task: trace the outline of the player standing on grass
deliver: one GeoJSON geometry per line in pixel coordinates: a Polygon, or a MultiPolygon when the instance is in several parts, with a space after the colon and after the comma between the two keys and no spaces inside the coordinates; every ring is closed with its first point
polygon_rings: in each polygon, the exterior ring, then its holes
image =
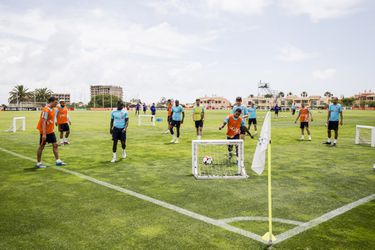
{"type": "Polygon", "coordinates": [[[254,126],[255,133],[253,134],[256,135],[257,133],[257,126],[256,111],[257,107],[255,106],[253,102],[252,102],[250,107],[247,110],[249,116],[248,123],[248,130],[250,130],[251,126],[252,123],[254,126]]]}
{"type": "MultiPolygon", "coordinates": [[[[240,116],[242,111],[241,112],[241,108],[237,108],[234,112],[234,113],[226,117],[223,123],[219,128],[219,130],[222,130],[227,124],[227,139],[230,140],[240,139],[240,138],[242,127],[245,127],[245,123],[244,119],[240,116]]],[[[233,145],[229,145],[228,147],[229,155],[230,159],[232,157],[233,145]]],[[[238,146],[236,146],[236,155],[238,155],[238,146]]]]}
{"type": "Polygon", "coordinates": [[[299,113],[295,121],[296,124],[298,120],[300,117],[300,122],[301,136],[300,140],[304,140],[304,131],[305,127],[308,134],[308,140],[311,141],[311,136],[309,128],[309,119],[311,115],[311,121],[313,121],[313,119],[311,111],[306,107],[304,103],[302,103],[300,108],[299,113]]]}
{"type": "Polygon", "coordinates": [[[293,102],[291,107],[292,113],[293,117],[294,116],[296,111],[296,107],[295,102],[293,102]]]}
{"type": "Polygon", "coordinates": [[[55,133],[54,134],[55,112],[56,112],[55,108],[57,105],[57,101],[55,97],[50,97],[48,100],[48,104],[44,107],[41,113],[39,121],[37,125],[37,129],[38,129],[40,133],[40,137],[39,146],[37,152],[37,161],[36,168],[46,168],[46,166],[42,164],[41,160],[43,151],[46,143],[53,143],[53,151],[55,158],[56,162],[56,166],[62,166],[66,164],[59,159],[58,146],[55,133]]]}
{"type": "Polygon", "coordinates": [[[56,126],[58,126],[58,129],[60,133],[60,145],[69,144],[68,139],[68,138],[70,134],[70,130],[71,120],[69,115],[68,114],[68,109],[65,104],[65,100],[60,100],[60,105],[57,106],[56,115],[56,126]],[[65,132],[65,136],[64,138],[64,134],[65,132]]]}
{"type": "Polygon", "coordinates": [[[136,105],[136,110],[135,114],[138,115],[139,115],[140,108],[140,104],[138,101],[136,105]]]}
{"type": "Polygon", "coordinates": [[[170,134],[171,132],[172,138],[171,143],[179,143],[180,131],[180,127],[184,120],[185,115],[183,107],[180,105],[178,100],[175,101],[175,106],[172,107],[172,112],[171,117],[172,117],[170,129],[170,134]],[[176,127],[177,133],[177,139],[174,134],[173,127],[176,127]]]}
{"type": "Polygon", "coordinates": [[[151,115],[152,113],[151,122],[153,122],[154,117],[156,114],[156,110],[155,103],[152,103],[152,106],[150,107],[151,115]]]}
{"type": "Polygon", "coordinates": [[[147,108],[147,107],[146,103],[143,103],[143,110],[144,114],[146,114],[147,108]]]}
{"type": "Polygon", "coordinates": [[[200,140],[202,136],[203,122],[204,122],[205,108],[202,106],[200,106],[200,98],[196,99],[196,104],[194,108],[193,109],[193,120],[195,123],[196,131],[197,135],[197,139],[200,140]]]}
{"type": "MultiPolygon", "coordinates": [[[[234,105],[231,113],[234,114],[238,108],[239,110],[240,108],[241,112],[240,116],[244,119],[246,119],[248,116],[247,108],[243,105],[242,104],[242,99],[241,97],[237,97],[236,100],[235,105],[234,105]]],[[[244,127],[241,127],[240,136],[241,139],[244,139],[245,137],[246,130],[246,126],[242,126],[244,127]]]]}
{"type": "Polygon", "coordinates": [[[117,106],[117,110],[112,111],[111,114],[110,130],[110,134],[112,134],[113,146],[113,158],[111,161],[112,163],[116,162],[117,155],[116,155],[118,139],[119,140],[121,141],[122,149],[122,158],[125,159],[126,157],[126,150],[125,152],[126,144],[126,133],[129,121],[128,113],[127,111],[123,109],[124,105],[122,101],[118,101],[117,106]]]}
{"type": "Polygon", "coordinates": [[[334,96],[333,102],[334,103],[329,106],[328,111],[327,123],[328,131],[328,138],[326,142],[323,143],[329,145],[331,144],[331,130],[335,131],[334,141],[332,146],[336,146],[338,137],[339,124],[339,122],[342,127],[343,123],[343,118],[342,107],[338,102],[338,98],[334,96]]]}
{"type": "Polygon", "coordinates": [[[280,108],[277,103],[274,108],[275,116],[277,119],[278,117],[278,116],[280,108]]]}
{"type": "Polygon", "coordinates": [[[168,127],[165,133],[166,134],[170,133],[171,124],[172,118],[172,107],[173,107],[171,99],[168,99],[167,102],[167,121],[168,127]]]}

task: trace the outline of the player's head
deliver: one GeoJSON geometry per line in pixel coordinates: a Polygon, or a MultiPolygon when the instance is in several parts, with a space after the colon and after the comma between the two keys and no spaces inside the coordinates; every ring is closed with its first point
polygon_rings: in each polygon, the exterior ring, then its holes
{"type": "Polygon", "coordinates": [[[167,104],[170,104],[171,103],[171,99],[168,99],[167,102],[167,104]]]}
{"type": "Polygon", "coordinates": [[[236,118],[240,117],[242,110],[239,108],[237,108],[234,113],[234,117],[236,117],[236,118]]]}
{"type": "Polygon", "coordinates": [[[63,107],[65,106],[65,101],[66,100],[62,99],[60,100],[59,101],[59,102],[62,108],[63,107]]]}
{"type": "Polygon", "coordinates": [[[117,110],[122,110],[124,107],[124,105],[122,101],[120,99],[117,103],[117,110]]]}
{"type": "Polygon", "coordinates": [[[254,106],[254,102],[251,102],[250,106],[253,108],[254,106]]]}
{"type": "Polygon", "coordinates": [[[240,97],[236,97],[236,103],[238,106],[242,104],[242,98],[240,97]]]}
{"type": "Polygon", "coordinates": [[[57,99],[55,97],[51,97],[48,99],[48,103],[50,107],[56,107],[58,102],[57,103],[57,99]]]}
{"type": "Polygon", "coordinates": [[[198,97],[196,100],[196,104],[198,107],[200,103],[200,99],[198,97]]]}
{"type": "Polygon", "coordinates": [[[338,103],[338,98],[337,97],[333,97],[333,103],[336,104],[338,103]]]}
{"type": "Polygon", "coordinates": [[[179,106],[179,100],[175,100],[175,105],[178,106],[179,106]]]}
{"type": "Polygon", "coordinates": [[[302,102],[301,105],[302,108],[305,108],[305,103],[302,102]]]}

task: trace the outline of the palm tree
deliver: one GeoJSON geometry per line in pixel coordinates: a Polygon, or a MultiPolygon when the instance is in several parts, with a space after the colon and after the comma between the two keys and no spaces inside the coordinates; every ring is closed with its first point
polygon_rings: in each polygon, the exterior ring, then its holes
{"type": "Polygon", "coordinates": [[[9,103],[14,103],[18,104],[27,101],[29,101],[32,96],[32,94],[28,89],[23,86],[25,85],[19,84],[21,85],[16,85],[9,93],[10,95],[8,99],[9,103]]]}
{"type": "Polygon", "coordinates": [[[254,98],[254,95],[252,94],[249,95],[250,98],[254,98]]]}
{"type": "Polygon", "coordinates": [[[332,97],[333,95],[331,92],[327,91],[324,93],[325,98],[326,97],[332,97]]]}
{"type": "Polygon", "coordinates": [[[283,98],[285,96],[284,92],[279,92],[278,95],[279,97],[283,98]]]}
{"type": "Polygon", "coordinates": [[[38,88],[34,90],[35,100],[38,102],[44,102],[50,98],[52,96],[53,92],[53,91],[47,88],[38,88]]]}
{"type": "Polygon", "coordinates": [[[292,92],[288,92],[287,96],[292,96],[294,94],[292,92]]]}
{"type": "Polygon", "coordinates": [[[303,91],[301,94],[302,97],[307,97],[308,95],[306,91],[303,91]]]}

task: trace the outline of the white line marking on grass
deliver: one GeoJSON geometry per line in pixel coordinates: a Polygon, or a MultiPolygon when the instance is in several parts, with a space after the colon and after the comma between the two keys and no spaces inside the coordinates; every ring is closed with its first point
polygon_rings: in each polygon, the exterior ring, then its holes
{"type": "MultiPolygon", "coordinates": [[[[190,217],[224,229],[241,235],[263,243],[264,243],[263,239],[258,235],[248,231],[229,225],[224,222],[199,214],[177,206],[153,198],[130,190],[111,184],[77,172],[69,170],[65,168],[56,167],[52,167],[53,169],[76,176],[102,186],[118,191],[123,193],[157,205],[174,211],[179,213],[190,217]]],[[[1,151],[5,152],[17,157],[25,159],[30,161],[37,162],[31,158],[8,150],[0,147],[1,151]]]]}
{"type": "MultiPolygon", "coordinates": [[[[264,221],[268,222],[269,218],[268,217],[252,216],[249,216],[245,217],[236,217],[223,219],[219,220],[226,223],[230,223],[238,221],[264,221]]],[[[304,224],[304,222],[297,221],[279,218],[272,218],[273,223],[274,222],[277,222],[287,224],[295,225],[299,226],[304,224]]]]}
{"type": "Polygon", "coordinates": [[[343,206],[337,209],[331,211],[319,217],[312,220],[292,229],[280,234],[276,236],[276,241],[272,244],[276,244],[288,239],[314,227],[322,223],[332,219],[335,217],[340,215],[356,207],[373,200],[375,199],[375,194],[373,194],[359,200],[343,206]]]}

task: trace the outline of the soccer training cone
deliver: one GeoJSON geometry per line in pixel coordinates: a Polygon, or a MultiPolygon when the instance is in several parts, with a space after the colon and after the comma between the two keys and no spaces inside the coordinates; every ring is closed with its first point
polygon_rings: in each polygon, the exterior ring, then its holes
{"type": "Polygon", "coordinates": [[[275,236],[272,234],[271,233],[271,238],[269,232],[268,232],[261,238],[264,240],[269,242],[271,239],[272,242],[276,240],[275,236]]]}

